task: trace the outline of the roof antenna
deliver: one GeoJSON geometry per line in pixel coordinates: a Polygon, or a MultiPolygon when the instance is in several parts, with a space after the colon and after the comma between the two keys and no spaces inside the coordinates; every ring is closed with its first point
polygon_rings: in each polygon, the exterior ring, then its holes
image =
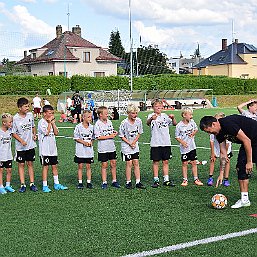
{"type": "Polygon", "coordinates": [[[68,24],[68,32],[69,30],[69,20],[70,14],[69,9],[70,3],[68,3],[68,11],[67,9],[68,13],[67,11],[68,24]]]}

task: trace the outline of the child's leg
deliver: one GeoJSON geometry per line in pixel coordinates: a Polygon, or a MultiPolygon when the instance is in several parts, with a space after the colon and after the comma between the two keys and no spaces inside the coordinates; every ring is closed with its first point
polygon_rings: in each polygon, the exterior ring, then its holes
{"type": "Polygon", "coordinates": [[[42,171],[42,176],[43,186],[47,186],[47,180],[48,170],[49,166],[47,165],[48,166],[43,166],[42,171]]]}
{"type": "Polygon", "coordinates": [[[83,171],[83,163],[78,163],[78,179],[79,183],[82,183],[83,171]]]}
{"type": "MultiPolygon", "coordinates": [[[[6,175],[6,182],[8,183],[12,182],[11,181],[12,172],[12,168],[7,168],[6,171],[7,172],[6,175]]],[[[11,184],[7,184],[9,185],[11,184]]]]}
{"type": "Polygon", "coordinates": [[[215,162],[217,158],[215,157],[211,159],[209,169],[209,176],[213,176],[215,167],[215,162]]]}
{"type": "Polygon", "coordinates": [[[194,179],[194,180],[198,179],[197,165],[196,160],[192,161],[191,160],[192,168],[192,172],[194,179]]]}
{"type": "Polygon", "coordinates": [[[1,168],[0,169],[0,188],[3,188],[3,170],[5,169],[1,168]]]}
{"type": "Polygon", "coordinates": [[[90,163],[86,163],[86,169],[87,179],[87,183],[91,183],[91,178],[92,174],[91,169],[91,164],[90,163]]]}
{"type": "Polygon", "coordinates": [[[228,179],[229,178],[230,166],[230,158],[229,161],[226,163],[224,173],[224,179],[228,179]]]}
{"type": "Polygon", "coordinates": [[[25,185],[25,176],[24,171],[25,167],[25,163],[18,163],[18,174],[19,172],[20,183],[25,185]]]}
{"type": "Polygon", "coordinates": [[[101,169],[102,181],[103,183],[107,183],[107,175],[108,161],[106,162],[102,162],[101,165],[101,169]]]}
{"type": "Polygon", "coordinates": [[[187,171],[188,161],[184,161],[183,163],[182,161],[182,172],[183,180],[188,180],[187,171]]]}
{"type": "Polygon", "coordinates": [[[126,161],[126,181],[127,183],[131,182],[131,172],[133,163],[132,160],[128,160],[130,161],[126,161]]]}
{"type": "Polygon", "coordinates": [[[52,166],[52,171],[54,180],[54,184],[59,184],[58,173],[58,171],[57,164],[53,165],[52,166]]]}
{"type": "Polygon", "coordinates": [[[164,182],[169,181],[169,160],[164,160],[162,161],[163,167],[163,172],[164,182]]]}
{"type": "Polygon", "coordinates": [[[153,166],[153,174],[154,178],[158,178],[159,163],[159,161],[153,161],[152,168],[153,166]]]}
{"type": "Polygon", "coordinates": [[[33,185],[34,181],[34,175],[33,162],[31,161],[27,161],[28,171],[30,180],[30,184],[31,182],[33,185]]]}
{"type": "Polygon", "coordinates": [[[111,171],[112,177],[112,181],[115,182],[117,181],[116,170],[116,159],[112,159],[114,160],[110,160],[111,171]]]}
{"type": "Polygon", "coordinates": [[[136,180],[136,183],[137,185],[140,181],[140,173],[139,160],[138,159],[134,159],[133,162],[134,168],[134,172],[136,180]]]}

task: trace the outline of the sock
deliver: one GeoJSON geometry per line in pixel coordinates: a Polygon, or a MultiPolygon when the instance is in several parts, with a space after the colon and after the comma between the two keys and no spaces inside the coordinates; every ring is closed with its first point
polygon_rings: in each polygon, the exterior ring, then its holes
{"type": "Polygon", "coordinates": [[[224,178],[224,181],[227,181],[228,179],[229,178],[224,178]]]}
{"type": "Polygon", "coordinates": [[[6,186],[10,186],[10,182],[6,182],[6,186]]]}
{"type": "Polygon", "coordinates": [[[184,181],[188,181],[188,179],[184,177],[183,178],[184,181]]]}
{"type": "Polygon", "coordinates": [[[82,184],[82,180],[78,180],[78,183],[81,184],[82,184]]]}
{"type": "Polygon", "coordinates": [[[54,176],[53,175],[54,181],[55,184],[59,184],[58,175],[54,176]]]}
{"type": "Polygon", "coordinates": [[[0,185],[0,188],[4,188],[4,186],[2,185],[0,185]]]}
{"type": "Polygon", "coordinates": [[[21,184],[21,188],[22,186],[26,187],[26,185],[25,184],[21,184]]]}
{"type": "Polygon", "coordinates": [[[154,177],[154,182],[159,182],[159,178],[158,177],[154,177]]]}
{"type": "Polygon", "coordinates": [[[91,183],[91,180],[87,180],[87,183],[91,183]]]}
{"type": "Polygon", "coordinates": [[[127,180],[126,183],[127,184],[131,183],[131,180],[127,180]]]}
{"type": "Polygon", "coordinates": [[[43,181],[43,186],[47,186],[47,181],[43,181]]]}
{"type": "Polygon", "coordinates": [[[244,203],[248,201],[249,200],[248,193],[249,192],[241,192],[241,201],[244,203]]]}
{"type": "Polygon", "coordinates": [[[197,180],[198,180],[198,176],[194,176],[194,181],[197,180]]]}
{"type": "Polygon", "coordinates": [[[209,175],[209,178],[213,177],[213,175],[209,175]]]}
{"type": "Polygon", "coordinates": [[[112,183],[118,182],[116,180],[112,180],[112,183]]]}
{"type": "Polygon", "coordinates": [[[169,175],[165,175],[163,176],[164,182],[170,181],[169,180],[169,175]]]}
{"type": "Polygon", "coordinates": [[[30,186],[34,185],[34,182],[32,182],[31,181],[30,186]]]}
{"type": "Polygon", "coordinates": [[[103,181],[103,184],[107,184],[107,181],[103,181]]]}
{"type": "Polygon", "coordinates": [[[136,184],[140,183],[140,179],[136,179],[136,184]]]}

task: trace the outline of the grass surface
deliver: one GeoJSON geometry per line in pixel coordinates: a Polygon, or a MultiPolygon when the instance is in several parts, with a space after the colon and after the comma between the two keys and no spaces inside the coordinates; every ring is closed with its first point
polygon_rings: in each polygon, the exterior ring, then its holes
{"type": "MultiPolygon", "coordinates": [[[[253,205],[249,208],[234,210],[228,208],[221,210],[213,210],[210,205],[211,197],[216,193],[222,193],[227,196],[229,205],[233,204],[240,196],[235,169],[238,146],[233,144],[234,156],[231,161],[231,186],[227,188],[223,187],[216,188],[207,186],[199,187],[194,185],[189,169],[189,186],[185,188],[180,185],[182,176],[179,147],[173,146],[173,158],[170,162],[170,174],[178,186],[174,188],[151,188],[152,178],[151,163],[149,159],[149,144],[144,144],[150,142],[150,129],[144,125],[144,133],[140,139],[140,161],[142,182],[147,186],[146,190],[128,190],[124,189],[125,177],[125,163],[119,158],[117,162],[118,181],[122,184],[122,189],[115,189],[110,187],[106,190],[100,189],[101,183],[100,165],[96,159],[92,166],[94,190],[76,190],[77,178],[77,167],[73,160],[75,145],[71,138],[74,125],[63,123],[58,127],[71,127],[71,129],[60,128],[60,136],[64,136],[57,139],[59,158],[59,172],[60,182],[68,186],[70,190],[61,192],[53,191],[49,194],[42,193],[41,188],[41,168],[38,157],[35,163],[36,184],[40,188],[40,192],[35,193],[28,191],[23,194],[16,192],[12,194],[0,195],[1,208],[0,213],[1,218],[0,225],[2,232],[0,240],[1,249],[0,256],[120,256],[186,242],[240,231],[257,227],[257,219],[248,215],[257,213],[257,185],[255,173],[250,182],[250,198],[253,205]]],[[[257,256],[257,234],[231,239],[205,245],[202,245],[160,255],[161,256],[211,256],[242,257],[257,256]]],[[[227,114],[236,113],[235,108],[224,109],[198,110],[194,111],[194,119],[198,125],[201,117],[205,115],[223,111],[227,114]]],[[[209,147],[209,138],[207,134],[200,131],[196,134],[196,145],[200,147],[209,147]]],[[[210,150],[198,147],[197,152],[199,160],[209,160],[210,150]]],[[[198,167],[199,176],[205,183],[208,177],[208,165],[198,167]]],[[[18,190],[19,182],[16,163],[14,163],[13,174],[13,187],[18,190]]],[[[139,114],[145,125],[147,113],[143,112],[139,114]]],[[[171,130],[172,143],[178,145],[174,138],[174,126],[171,130]]],[[[49,172],[49,185],[52,189],[53,179],[49,172]]],[[[116,145],[118,154],[121,148],[118,137],[116,145]]],[[[172,111],[180,121],[180,111],[172,111]]],[[[114,125],[117,130],[121,121],[114,121],[114,125]]],[[[217,164],[215,178],[218,176],[218,162],[217,164]]],[[[109,173],[108,182],[112,181],[109,173]]]]}

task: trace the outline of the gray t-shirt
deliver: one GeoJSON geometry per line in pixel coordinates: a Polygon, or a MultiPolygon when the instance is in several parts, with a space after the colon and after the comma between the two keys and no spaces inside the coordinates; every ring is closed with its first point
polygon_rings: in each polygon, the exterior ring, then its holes
{"type": "MultiPolygon", "coordinates": [[[[95,137],[96,139],[101,136],[106,136],[110,135],[114,133],[114,129],[111,121],[109,120],[105,123],[100,120],[97,120],[96,124],[95,122],[94,131],[95,137]]],[[[104,140],[98,140],[98,153],[104,153],[117,151],[114,143],[114,139],[106,139],[104,140]]]]}
{"type": "MultiPolygon", "coordinates": [[[[137,117],[135,120],[136,121],[132,124],[129,120],[128,118],[124,119],[121,123],[119,129],[119,137],[125,137],[129,142],[133,142],[134,140],[138,135],[143,133],[143,128],[141,119],[137,117]]],[[[122,140],[121,145],[121,151],[124,155],[133,154],[139,152],[139,148],[138,143],[137,141],[136,144],[135,148],[131,148],[127,143],[122,140]]]]}
{"type": "MultiPolygon", "coordinates": [[[[76,125],[75,129],[74,130],[74,140],[76,139],[80,139],[86,142],[90,142],[94,139],[94,135],[93,132],[94,128],[92,124],[89,124],[88,128],[85,128],[81,122],[80,124],[76,125]]],[[[80,158],[93,158],[94,156],[93,146],[89,147],[77,142],[76,141],[75,151],[75,155],[80,158]]]]}
{"type": "MultiPolygon", "coordinates": [[[[151,121],[150,128],[151,126],[151,137],[150,146],[152,147],[167,146],[171,146],[171,142],[169,130],[169,126],[173,125],[172,124],[172,119],[170,119],[168,115],[164,113],[162,113],[156,117],[158,118],[156,119],[151,121]]],[[[151,113],[153,114],[149,114],[147,120],[151,118],[155,113],[151,113]]]]}
{"type": "Polygon", "coordinates": [[[12,133],[15,133],[27,143],[28,144],[24,146],[17,140],[15,140],[16,150],[17,151],[24,151],[32,149],[36,147],[36,144],[34,140],[33,139],[33,135],[32,128],[34,128],[34,118],[32,113],[30,112],[28,112],[25,117],[21,117],[18,113],[13,117],[13,124],[12,133]]]}
{"type": "Polygon", "coordinates": [[[190,136],[193,132],[194,131],[198,129],[196,124],[192,118],[188,124],[186,124],[182,121],[179,122],[176,126],[175,134],[175,138],[179,138],[187,143],[188,147],[183,147],[180,143],[180,150],[181,154],[185,154],[188,153],[193,150],[196,149],[196,145],[195,142],[194,137],[190,137],[190,136]]]}
{"type": "Polygon", "coordinates": [[[52,126],[50,132],[47,136],[47,133],[48,123],[45,119],[41,119],[38,124],[38,132],[39,150],[39,156],[57,156],[57,149],[55,137],[54,132],[52,126]]]}
{"type": "Polygon", "coordinates": [[[11,148],[12,131],[13,130],[9,129],[6,131],[2,131],[4,130],[0,129],[0,161],[3,162],[8,161],[13,159],[11,148]]]}
{"type": "Polygon", "coordinates": [[[250,110],[244,110],[241,115],[252,119],[257,121],[257,115],[250,112],[248,111],[250,110]]]}

